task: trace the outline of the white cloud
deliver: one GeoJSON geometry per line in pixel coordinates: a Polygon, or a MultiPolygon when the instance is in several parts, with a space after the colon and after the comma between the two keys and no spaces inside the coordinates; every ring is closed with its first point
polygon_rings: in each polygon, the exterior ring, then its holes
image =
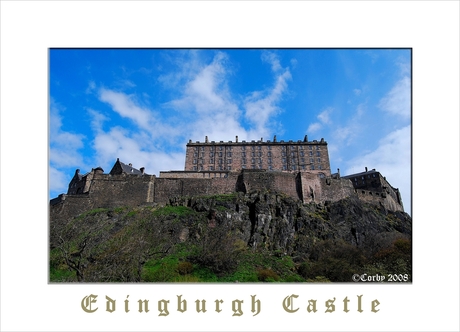
{"type": "Polygon", "coordinates": [[[319,123],[318,122],[310,124],[308,128],[307,129],[307,134],[313,133],[311,134],[318,132],[322,127],[323,126],[319,123]]]}
{"type": "MultiPolygon", "coordinates": [[[[52,192],[57,192],[61,193],[63,192],[67,192],[67,188],[69,181],[69,174],[66,173],[62,171],[60,171],[54,167],[50,166],[48,171],[49,175],[49,190],[52,192]]],[[[50,197],[53,198],[55,197],[50,197]]]]}
{"type": "Polygon", "coordinates": [[[357,96],[361,95],[362,91],[361,89],[354,89],[353,91],[356,96],[357,96]]]}
{"type": "Polygon", "coordinates": [[[395,84],[392,88],[380,101],[378,106],[384,111],[393,115],[399,116],[404,119],[410,118],[411,110],[411,82],[409,77],[405,76],[395,84]]]}
{"type": "Polygon", "coordinates": [[[379,141],[379,145],[374,151],[354,158],[347,163],[347,168],[343,174],[345,175],[357,173],[364,171],[364,168],[372,169],[374,168],[387,178],[390,184],[394,187],[399,188],[402,195],[404,207],[406,212],[410,213],[411,193],[411,126],[409,125],[392,132],[379,141]]]}
{"type": "Polygon", "coordinates": [[[62,118],[60,114],[62,107],[57,104],[53,99],[51,99],[50,108],[50,151],[49,149],[50,164],[56,167],[67,167],[82,164],[82,157],[78,151],[85,146],[83,142],[85,136],[81,134],[76,134],[62,130],[62,118]]]}

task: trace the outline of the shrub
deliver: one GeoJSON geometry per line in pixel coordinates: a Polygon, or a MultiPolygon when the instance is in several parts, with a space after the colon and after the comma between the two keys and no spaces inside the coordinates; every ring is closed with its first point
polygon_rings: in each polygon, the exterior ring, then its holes
{"type": "Polygon", "coordinates": [[[258,269],[257,276],[259,281],[267,281],[265,282],[274,281],[279,281],[280,279],[280,278],[273,270],[267,269],[260,269],[259,271],[258,269]]]}
{"type": "Polygon", "coordinates": [[[179,274],[184,275],[190,274],[193,270],[193,266],[190,262],[184,261],[186,262],[180,262],[178,265],[177,270],[179,274]]]}

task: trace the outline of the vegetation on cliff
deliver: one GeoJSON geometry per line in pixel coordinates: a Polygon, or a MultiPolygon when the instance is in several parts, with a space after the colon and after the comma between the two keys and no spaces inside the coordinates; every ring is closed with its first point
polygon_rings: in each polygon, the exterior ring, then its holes
{"type": "Polygon", "coordinates": [[[172,198],[167,206],[152,205],[133,208],[97,209],[86,212],[69,220],[53,221],[50,225],[50,282],[335,282],[352,282],[352,275],[405,275],[404,281],[411,281],[411,217],[404,213],[387,211],[382,207],[367,204],[352,198],[324,205],[304,204],[279,193],[256,192],[248,194],[238,193],[226,195],[172,198]]]}

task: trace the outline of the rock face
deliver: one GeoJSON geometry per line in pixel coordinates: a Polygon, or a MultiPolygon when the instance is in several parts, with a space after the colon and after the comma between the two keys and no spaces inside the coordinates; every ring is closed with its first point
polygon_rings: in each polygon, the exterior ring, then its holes
{"type": "Polygon", "coordinates": [[[351,197],[336,202],[323,204],[304,204],[283,194],[264,192],[254,192],[249,194],[238,193],[233,197],[226,200],[211,198],[176,198],[171,200],[170,204],[187,206],[198,212],[206,212],[212,222],[217,227],[224,225],[234,232],[242,240],[254,249],[266,249],[279,252],[288,255],[308,256],[310,250],[317,241],[326,240],[342,240],[359,248],[365,248],[375,250],[375,240],[399,235],[410,238],[412,230],[412,222],[409,215],[401,211],[391,212],[382,207],[364,203],[357,198],[351,197]]]}
{"type": "MultiPolygon", "coordinates": [[[[159,277],[156,269],[155,278],[143,278],[144,265],[153,260],[165,264],[162,259],[174,254],[177,259],[187,260],[203,268],[210,269],[220,276],[224,276],[238,269],[244,255],[248,265],[253,266],[252,255],[263,255],[289,261],[297,267],[291,266],[291,274],[296,269],[306,279],[320,275],[334,281],[347,281],[360,266],[346,269],[340,266],[343,259],[350,261],[372,258],[376,253],[383,257],[390,257],[382,249],[389,248],[394,241],[401,238],[410,241],[412,229],[410,216],[403,212],[387,211],[384,207],[366,203],[352,196],[335,202],[305,204],[284,194],[266,191],[254,191],[249,193],[241,192],[221,195],[190,197],[179,196],[171,198],[168,205],[148,204],[136,208],[124,207],[94,209],[71,217],[50,220],[50,266],[58,271],[72,270],[77,274],[71,281],[99,282],[104,281],[136,282],[141,281],[171,281],[166,275],[159,277]],[[330,265],[335,267],[334,273],[327,271],[330,265]]],[[[270,275],[272,266],[261,262],[258,267],[252,267],[253,274],[256,268],[265,268],[264,273],[270,275]]],[[[410,248],[403,264],[410,270],[410,248]]]]}

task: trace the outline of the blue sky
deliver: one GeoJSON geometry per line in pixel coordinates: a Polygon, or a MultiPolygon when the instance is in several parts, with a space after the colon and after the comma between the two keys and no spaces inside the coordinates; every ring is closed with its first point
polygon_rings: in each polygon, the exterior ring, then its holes
{"type": "Polygon", "coordinates": [[[380,171],[393,186],[401,190],[406,212],[411,213],[411,49],[128,49],[50,49],[49,54],[50,130],[49,143],[49,193],[51,198],[67,191],[67,185],[78,167],[83,174],[98,166],[109,172],[117,158],[138,168],[145,167],[146,173],[158,175],[159,171],[183,170],[185,160],[185,146],[189,139],[203,142],[206,135],[211,140],[234,141],[236,135],[241,140],[272,139],[275,134],[278,140],[298,140],[307,135],[310,140],[324,138],[328,143],[332,173],[340,168],[342,176],[360,172],[366,167],[380,171]]]}

